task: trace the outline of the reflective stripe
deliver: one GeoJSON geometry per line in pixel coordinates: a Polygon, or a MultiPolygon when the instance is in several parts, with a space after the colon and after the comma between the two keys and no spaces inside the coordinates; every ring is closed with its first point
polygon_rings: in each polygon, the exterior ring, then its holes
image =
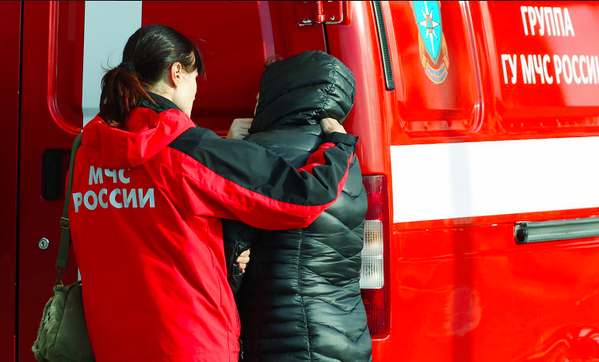
{"type": "Polygon", "coordinates": [[[118,65],[122,59],[122,52],[127,40],[141,25],[142,1],[86,1],[85,8],[84,50],[83,63],[83,82],[82,97],[83,125],[87,124],[98,112],[101,89],[101,80],[106,70],[118,65]]]}
{"type": "Polygon", "coordinates": [[[599,137],[542,139],[463,143],[391,146],[394,223],[481,216],[599,207],[599,137]]]}

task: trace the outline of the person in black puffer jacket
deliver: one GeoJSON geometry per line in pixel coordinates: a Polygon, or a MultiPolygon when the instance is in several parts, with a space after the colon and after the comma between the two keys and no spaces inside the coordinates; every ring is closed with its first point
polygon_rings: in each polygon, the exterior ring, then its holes
{"type": "MultiPolygon", "coordinates": [[[[359,285],[364,218],[367,210],[367,200],[358,159],[354,156],[341,196],[307,228],[281,231],[258,230],[236,221],[223,220],[223,228],[230,283],[235,292],[242,325],[243,360],[251,362],[322,361],[365,362],[372,360],[371,354],[372,346],[359,285]],[[235,261],[242,251],[251,248],[251,259],[243,276],[235,261]]],[[[353,106],[355,90],[354,77],[350,70],[338,59],[321,51],[309,51],[268,65],[261,78],[259,99],[247,140],[261,145],[283,157],[298,169],[307,165],[309,155],[323,143],[324,137],[318,120],[329,117],[343,122],[353,106]]]]}

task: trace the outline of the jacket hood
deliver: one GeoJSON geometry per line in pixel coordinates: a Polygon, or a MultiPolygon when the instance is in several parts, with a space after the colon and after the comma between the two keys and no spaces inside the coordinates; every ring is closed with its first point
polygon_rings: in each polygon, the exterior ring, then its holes
{"type": "Polygon", "coordinates": [[[115,128],[106,124],[102,118],[98,115],[83,128],[82,144],[85,148],[89,162],[103,168],[131,168],[141,165],[167,146],[177,137],[189,128],[196,127],[190,118],[173,103],[167,99],[156,94],[150,93],[156,104],[146,101],[142,102],[140,106],[132,110],[126,118],[124,129],[115,128]]]}
{"type": "Polygon", "coordinates": [[[255,116],[249,133],[262,132],[268,130],[301,125],[318,124],[320,119],[328,117],[337,119],[340,123],[344,121],[354,104],[355,90],[355,82],[353,74],[339,59],[321,51],[308,51],[283,60],[278,61],[268,66],[261,77],[259,100],[255,116]]]}

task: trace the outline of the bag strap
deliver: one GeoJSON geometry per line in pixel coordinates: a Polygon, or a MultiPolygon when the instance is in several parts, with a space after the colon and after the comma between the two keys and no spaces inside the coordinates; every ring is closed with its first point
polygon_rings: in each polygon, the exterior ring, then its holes
{"type": "Polygon", "coordinates": [[[73,143],[70,155],[68,180],[63,211],[63,215],[60,220],[61,232],[60,244],[56,264],[56,268],[58,271],[57,279],[55,284],[62,284],[61,274],[66,269],[68,256],[68,248],[70,241],[70,233],[68,213],[71,196],[71,189],[76,152],[81,144],[82,133],[80,132],[76,137],[73,143]]]}

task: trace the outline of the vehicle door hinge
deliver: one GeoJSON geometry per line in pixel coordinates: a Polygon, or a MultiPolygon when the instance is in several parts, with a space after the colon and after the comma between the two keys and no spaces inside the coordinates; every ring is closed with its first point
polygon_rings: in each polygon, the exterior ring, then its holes
{"type": "Polygon", "coordinates": [[[301,26],[319,24],[348,24],[348,19],[347,15],[348,13],[349,1],[295,1],[296,18],[297,22],[301,26]]]}

